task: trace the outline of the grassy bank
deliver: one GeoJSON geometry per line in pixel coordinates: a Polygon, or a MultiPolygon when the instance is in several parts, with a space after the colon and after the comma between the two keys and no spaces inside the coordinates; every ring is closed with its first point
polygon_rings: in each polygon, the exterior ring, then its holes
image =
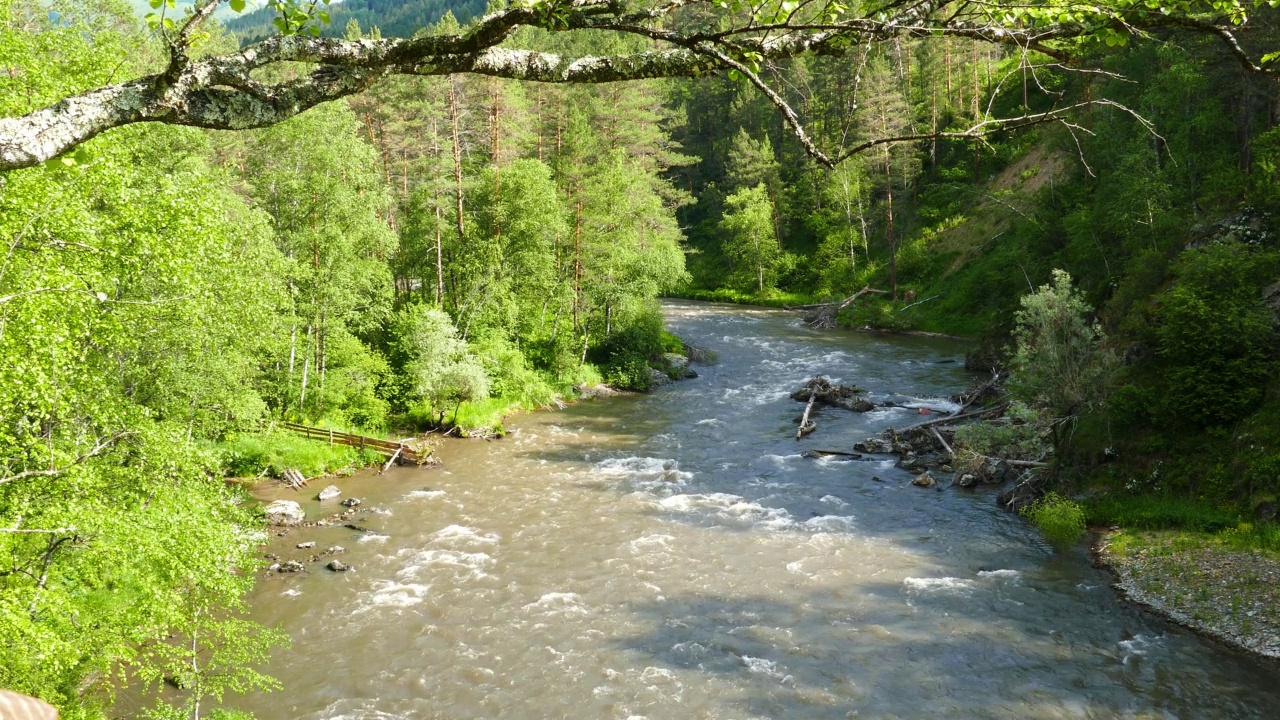
{"type": "Polygon", "coordinates": [[[826,299],[805,293],[770,289],[761,292],[748,292],[727,288],[710,289],[696,288],[685,288],[668,296],[672,298],[769,307],[791,307],[822,302],[826,299]]]}
{"type": "Polygon", "coordinates": [[[283,430],[239,435],[214,445],[226,474],[231,477],[281,476],[285,469],[295,468],[307,477],[334,474],[348,474],[360,468],[382,462],[382,457],[378,452],[311,440],[283,430]]]}

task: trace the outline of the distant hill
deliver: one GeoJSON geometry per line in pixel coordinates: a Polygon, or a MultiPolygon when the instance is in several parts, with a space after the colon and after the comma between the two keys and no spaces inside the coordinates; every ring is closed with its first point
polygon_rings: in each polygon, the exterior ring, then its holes
{"type": "MultiPolygon", "coordinates": [[[[384,37],[410,37],[419,29],[433,24],[439,20],[447,10],[452,10],[459,21],[464,23],[484,12],[487,0],[346,0],[330,6],[331,23],[322,31],[328,36],[341,36],[350,19],[355,19],[365,33],[376,25],[384,37]]],[[[272,23],[273,15],[264,9],[226,20],[226,25],[240,40],[242,45],[250,44],[275,33],[272,23]]]]}
{"type": "MultiPolygon", "coordinates": [[[[133,8],[138,17],[144,17],[148,14],[155,11],[150,7],[149,0],[129,0],[129,3],[133,8]]],[[[238,16],[238,14],[231,10],[229,6],[225,5],[216,12],[216,17],[225,22],[230,19],[238,16]]],[[[178,3],[179,8],[176,17],[182,17],[183,6],[187,6],[191,4],[193,0],[179,0],[178,3]]],[[[247,0],[248,7],[257,7],[262,4],[261,0],[247,0]]]]}

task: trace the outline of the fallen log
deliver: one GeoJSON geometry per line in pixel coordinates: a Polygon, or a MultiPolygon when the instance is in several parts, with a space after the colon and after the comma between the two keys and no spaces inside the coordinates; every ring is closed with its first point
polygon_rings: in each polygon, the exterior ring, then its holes
{"type": "Polygon", "coordinates": [[[380,474],[385,474],[388,470],[396,461],[400,456],[404,448],[401,448],[396,450],[396,451],[386,463],[382,467],[380,474]]]}
{"type": "Polygon", "coordinates": [[[951,456],[954,460],[955,453],[939,432],[936,427],[931,426],[929,429],[933,435],[939,442],[950,457],[951,456]]]}
{"type": "Polygon", "coordinates": [[[864,457],[861,453],[836,450],[817,449],[806,451],[806,454],[811,454],[815,456],[831,456],[846,457],[854,459],[860,459],[864,457]]]}
{"type": "Polygon", "coordinates": [[[810,414],[818,396],[817,392],[811,390],[809,399],[804,412],[801,418],[796,434],[797,441],[816,430],[816,423],[810,421],[810,414]]]}
{"type": "Polygon", "coordinates": [[[865,287],[842,301],[806,306],[797,309],[810,309],[815,311],[805,317],[804,321],[807,326],[821,329],[832,328],[836,327],[835,318],[839,312],[868,294],[887,294],[887,291],[864,286],[865,287]]]}
{"type": "Polygon", "coordinates": [[[913,425],[899,430],[894,430],[895,433],[902,434],[919,429],[963,419],[982,416],[1004,411],[1008,407],[1008,403],[972,412],[948,415],[943,417],[913,425]]]}

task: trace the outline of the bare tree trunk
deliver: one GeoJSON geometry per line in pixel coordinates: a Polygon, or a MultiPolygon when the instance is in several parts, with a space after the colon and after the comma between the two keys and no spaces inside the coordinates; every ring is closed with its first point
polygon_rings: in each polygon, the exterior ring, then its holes
{"type": "Polygon", "coordinates": [[[439,201],[439,190],[437,186],[435,193],[436,198],[435,205],[435,215],[436,219],[435,230],[436,267],[437,273],[436,302],[437,306],[443,309],[444,289],[443,261],[442,248],[442,216],[439,201]]]}
{"type": "Polygon", "coordinates": [[[301,388],[298,410],[300,414],[304,412],[309,369],[311,357],[312,331],[312,327],[309,323],[306,334],[308,352],[304,357],[304,362],[302,371],[301,388]]]}
{"type": "Polygon", "coordinates": [[[461,113],[455,79],[450,78],[447,100],[451,126],[452,150],[455,181],[456,207],[456,224],[460,238],[465,237],[465,225],[463,208],[464,200],[460,122],[461,113]]]}

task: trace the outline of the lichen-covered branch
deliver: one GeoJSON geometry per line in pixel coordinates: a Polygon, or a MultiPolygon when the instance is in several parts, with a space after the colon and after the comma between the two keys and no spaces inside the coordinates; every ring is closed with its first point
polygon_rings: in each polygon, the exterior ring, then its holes
{"type": "MultiPolygon", "coordinates": [[[[171,59],[163,72],[75,95],[21,117],[0,118],[0,171],[32,166],[55,157],[109,129],[135,123],[153,122],[223,129],[246,129],[273,125],[321,103],[361,92],[390,74],[433,75],[472,73],[519,80],[554,83],[598,83],[666,77],[697,77],[731,69],[742,73],[768,94],[772,93],[753,70],[756,63],[810,54],[841,55],[850,48],[898,37],[962,37],[1038,51],[1062,62],[1070,61],[1067,51],[1053,43],[1097,33],[1091,23],[1077,20],[1043,24],[996,20],[990,3],[959,3],[935,0],[893,2],[863,16],[857,10],[831,15],[828,4],[804,5],[771,23],[739,18],[730,9],[715,30],[682,32],[674,16],[694,6],[707,13],[717,6],[708,0],[668,0],[640,10],[616,0],[549,0],[491,13],[460,34],[407,39],[347,40],[299,34],[273,37],[229,55],[193,60],[186,53],[196,30],[222,1],[202,0],[177,32],[167,36],[171,59]],[[573,57],[504,46],[521,25],[552,31],[581,30],[611,31],[647,38],[655,45],[651,51],[615,56],[573,57]],[[270,84],[253,79],[252,71],[278,62],[308,62],[316,67],[302,78],[270,84]]],[[[1218,36],[1251,72],[1273,74],[1243,51],[1229,30],[1189,20],[1181,26],[1218,36]]],[[[828,164],[832,162],[806,137],[799,117],[778,97],[771,97],[811,155],[828,164]]],[[[1152,17],[1152,24],[1170,24],[1170,19],[1152,17]]],[[[999,121],[1005,129],[1016,123],[999,121]]]]}

